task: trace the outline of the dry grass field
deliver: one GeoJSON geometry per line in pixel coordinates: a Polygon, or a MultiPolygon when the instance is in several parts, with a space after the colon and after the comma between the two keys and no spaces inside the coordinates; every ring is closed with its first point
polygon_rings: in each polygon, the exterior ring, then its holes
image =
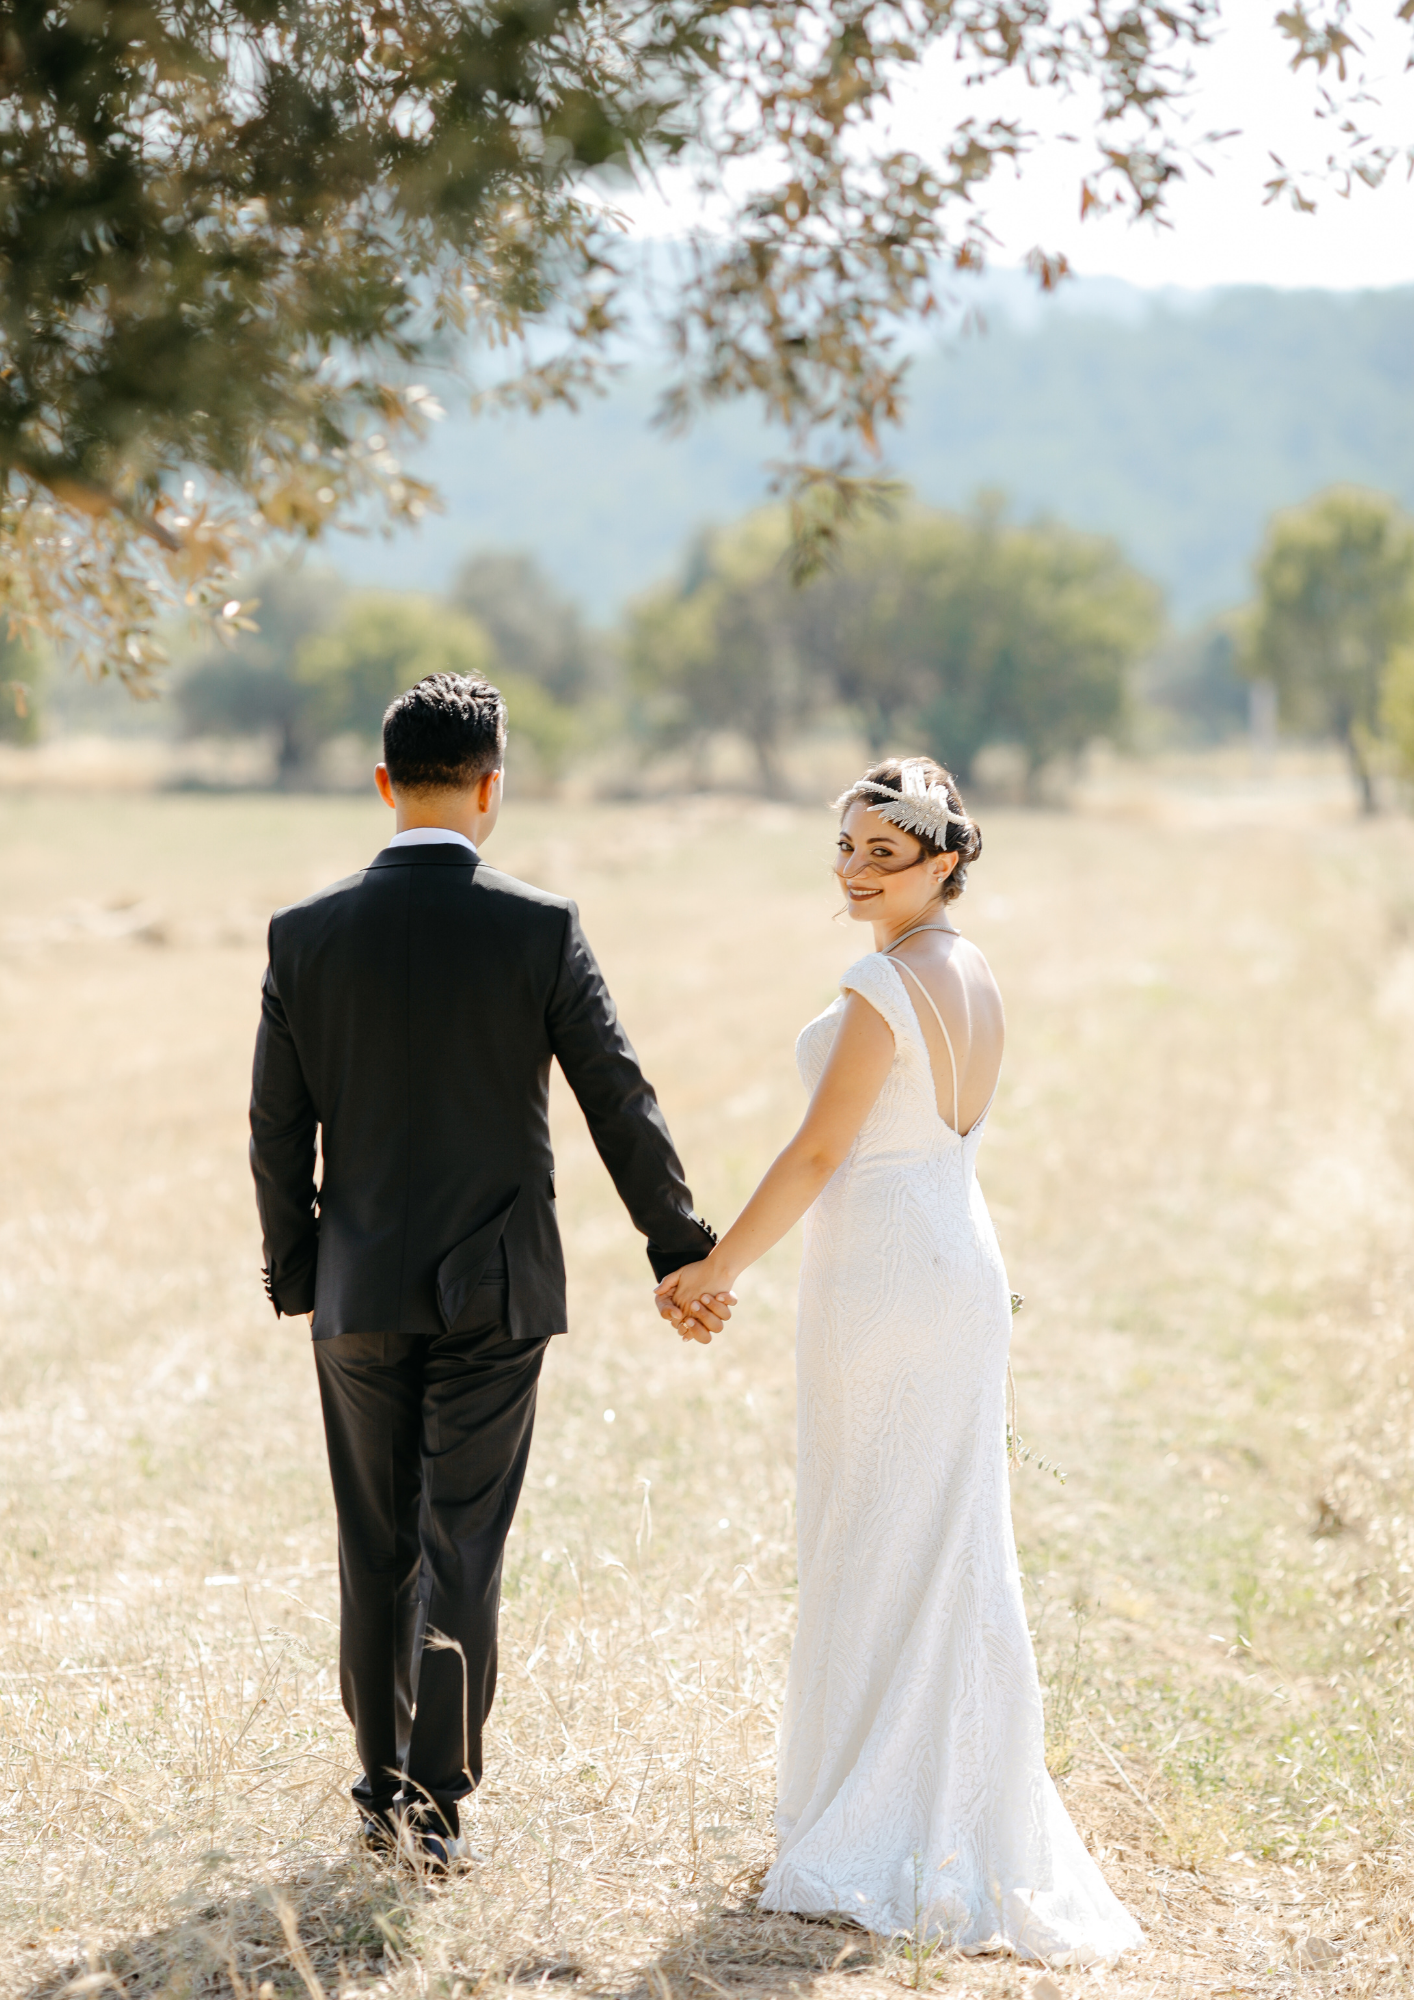
{"type": "MultiPolygon", "coordinates": [[[[1015,1358],[1023,1436],[1067,1478],[1025,1465],[1013,1487],[1048,1705],[1051,1761],[1076,1820],[1146,1928],[1146,1949],[1116,1970],[1051,1975],[1007,1961],[915,1956],[905,1941],[753,1913],[753,1889],[770,1851],[773,1733],[793,1619],[792,1242],[746,1279],[738,1319],[710,1349],[683,1349],[650,1311],[647,1264],[567,1099],[557,1112],[574,1333],[551,1350],[527,1491],[508,1552],[501,1680],[468,1876],[439,1887],[382,1867],[352,1846],[351,1743],[335,1688],[335,1545],[306,1330],[265,1307],[245,1152],[245,1099],[267,911],[366,859],[387,830],[378,807],[350,800],[0,792],[0,1402],[4,1650],[0,1660],[0,1994],[468,1999],[517,1986],[646,2000],[879,2000],[902,1985],[976,1996],[1403,1995],[1414,1977],[1414,1758],[1410,1746],[1414,1541],[1410,1214],[1414,1179],[1414,826],[1321,811],[1321,786],[1272,812],[1234,812],[1219,789],[1184,803],[1128,780],[1088,814],[994,813],[960,920],[992,958],[1010,1005],[1011,1047],[980,1167],[1018,1291],[1015,1358]]],[[[800,1109],[790,1046],[868,936],[832,917],[824,812],[708,797],[661,806],[511,807],[487,858],[578,900],[709,1217],[726,1221],[800,1109]]]]}

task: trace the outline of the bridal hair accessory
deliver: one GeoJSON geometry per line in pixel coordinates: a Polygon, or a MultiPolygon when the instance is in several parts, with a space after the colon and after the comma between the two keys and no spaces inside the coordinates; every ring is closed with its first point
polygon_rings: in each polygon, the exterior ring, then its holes
{"type": "Polygon", "coordinates": [[[946,847],[950,823],[965,828],[970,825],[967,814],[951,809],[946,785],[928,785],[919,760],[907,760],[901,764],[901,791],[870,779],[862,779],[850,788],[837,803],[837,810],[869,794],[870,809],[907,832],[929,838],[946,847]]]}

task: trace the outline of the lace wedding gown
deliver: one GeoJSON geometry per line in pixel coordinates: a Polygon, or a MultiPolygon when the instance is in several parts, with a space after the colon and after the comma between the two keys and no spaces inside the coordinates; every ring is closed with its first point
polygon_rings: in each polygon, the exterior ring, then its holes
{"type": "MultiPolygon", "coordinates": [[[[1044,1766],[1043,1713],[1012,1534],[1005,1452],[1005,1380],[1011,1316],[1006,1274],[974,1168],[986,1111],[962,1138],[939,1116],[929,1056],[901,964],[877,952],[854,964],[841,983],[872,1003],[893,1031],[896,1053],[883,1089],[851,1151],[808,1213],[798,1321],[800,1607],[779,1746],[777,1825],[781,1845],[760,1900],[765,1909],[849,1916],[874,1932],[940,1935],[965,1950],[1000,1946],[1062,1964],[1110,1958],[1141,1937],[1084,1847],[1044,1766]]],[[[796,1058],[808,1089],[817,1084],[839,1024],[843,996],[801,1032],[796,1058]]]]}

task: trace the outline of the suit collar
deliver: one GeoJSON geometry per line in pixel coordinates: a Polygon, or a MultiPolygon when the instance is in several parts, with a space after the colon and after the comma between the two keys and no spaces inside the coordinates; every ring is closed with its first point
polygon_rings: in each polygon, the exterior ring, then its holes
{"type": "Polygon", "coordinates": [[[368,865],[371,869],[403,867],[454,866],[473,869],[480,864],[480,855],[455,842],[436,842],[384,848],[368,865]]]}
{"type": "Polygon", "coordinates": [[[475,853],[475,844],[464,833],[448,827],[419,825],[394,834],[386,846],[393,848],[424,845],[447,844],[459,845],[475,853]]]}

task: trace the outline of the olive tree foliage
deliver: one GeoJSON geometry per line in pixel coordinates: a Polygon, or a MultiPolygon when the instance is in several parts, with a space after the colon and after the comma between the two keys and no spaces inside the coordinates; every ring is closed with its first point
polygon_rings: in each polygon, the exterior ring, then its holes
{"type": "Polygon", "coordinates": [[[478,620],[491,636],[502,668],[541,684],[557,701],[572,703],[587,694],[593,671],[593,649],[576,606],[558,592],[531,555],[515,551],[486,551],[469,557],[459,570],[451,591],[452,602],[478,620]]]}
{"type": "Polygon", "coordinates": [[[1009,524],[998,495],[983,495],[968,516],[914,508],[848,539],[830,573],[800,595],[804,650],[861,722],[871,749],[880,754],[906,736],[967,780],[980,749],[1003,743],[1021,750],[1030,773],[1123,727],[1130,674],[1157,639],[1161,623],[1161,593],[1126,562],[1114,542],[1051,522],[1009,524]]]}
{"type": "Polygon", "coordinates": [[[385,708],[397,694],[428,673],[449,672],[492,677],[505,694],[515,737],[529,748],[536,775],[555,775],[574,738],[574,719],[543,687],[523,674],[503,674],[491,634],[462,610],[413,594],[353,591],[332,573],[300,567],[257,574],[247,586],[250,615],[241,614],[234,638],[208,648],[175,683],[176,700],[184,735],[271,739],[275,750],[277,783],[295,789],[310,783],[323,745],[346,735],[376,746],[385,708]]]}
{"type": "Polygon", "coordinates": [[[1251,727],[1251,694],[1238,670],[1242,623],[1241,614],[1228,611],[1209,618],[1200,626],[1168,634],[1146,665],[1141,693],[1150,733],[1157,727],[1166,743],[1216,744],[1251,727]]]}
{"type": "Polygon", "coordinates": [[[7,636],[0,626],[0,743],[21,746],[32,746],[39,738],[39,691],[46,665],[44,657],[35,647],[26,645],[17,637],[7,636]]]}
{"type": "Polygon", "coordinates": [[[1248,619],[1240,665],[1248,678],[1275,684],[1281,717],[1291,728],[1334,736],[1344,746],[1365,812],[1376,810],[1371,753],[1381,726],[1382,694],[1391,659],[1414,639],[1414,522],[1389,495],[1343,485],[1274,516],[1256,566],[1258,597],[1248,619]]]}
{"type": "Polygon", "coordinates": [[[835,698],[851,710],[875,758],[882,757],[911,726],[931,690],[930,610],[942,575],[955,569],[964,538],[955,519],[911,508],[899,513],[893,510],[842,538],[830,564],[800,595],[797,616],[801,647],[814,672],[827,680],[835,698]]]}
{"type": "MultiPolygon", "coordinates": [[[[686,280],[664,308],[673,366],[663,414],[684,422],[705,402],[749,394],[793,439],[781,479],[798,503],[794,543],[806,562],[870,486],[857,467],[901,405],[903,319],[932,309],[939,271],[980,262],[989,240],[979,198],[995,163],[1023,155],[1030,137],[1016,116],[989,114],[987,86],[1017,74],[1050,97],[1081,91],[1094,129],[1076,163],[1081,199],[1157,216],[1191,145],[1183,121],[1187,53],[1219,24],[1213,0],[452,0],[18,0],[0,25],[0,602],[12,625],[47,636],[86,664],[141,682],[159,658],[153,627],[174,599],[228,626],[241,615],[230,580],[260,538],[308,539],[354,519],[416,517],[434,498],[402,469],[396,453],[433,412],[419,376],[466,353],[503,350],[490,394],[525,407],[580,396],[610,364],[627,272],[606,173],[641,177],[680,157],[720,196],[714,233],[696,239],[686,280]],[[894,146],[884,128],[890,92],[940,48],[976,86],[977,113],[944,132],[933,159],[894,146]]],[[[1349,0],[1314,0],[1278,16],[1299,65],[1358,84],[1358,28],[1349,0]]],[[[1367,179],[1388,164],[1355,120],[1343,145],[1367,179]]],[[[1040,245],[1035,266],[1048,283],[1060,268],[1040,245]]]]}
{"type": "Polygon", "coordinates": [[[310,688],[312,717],[322,738],[350,734],[376,745],[387,705],[402,691],[434,672],[492,678],[506,699],[509,721],[508,756],[514,766],[519,745],[528,746],[537,774],[554,777],[574,738],[574,719],[537,681],[500,669],[492,637],[480,623],[465,612],[427,598],[393,592],[363,592],[351,597],[339,622],[300,646],[296,663],[297,677],[310,688]]]}
{"type": "Polygon", "coordinates": [[[228,634],[201,653],[175,683],[175,697],[182,730],[187,737],[272,737],[275,747],[277,780],[283,787],[301,784],[329,732],[316,706],[314,685],[299,673],[299,654],[305,643],[334,625],[349,595],[346,585],[332,573],[302,566],[270,569],[243,586],[246,612],[227,621],[228,634]]]}
{"type": "Polygon", "coordinates": [[[643,597],[629,611],[624,634],[624,659],[639,724],[654,743],[666,747],[687,746],[698,769],[713,735],[734,734],[749,747],[766,791],[786,794],[780,754],[790,734],[800,727],[825,691],[802,655],[802,605],[814,586],[798,591],[788,573],[789,524],[782,508],[758,511],[730,528],[702,535],[691,550],[681,580],[643,597]]]}
{"type": "Polygon", "coordinates": [[[1404,775],[1414,778],[1414,643],[1405,643],[1395,648],[1389,659],[1381,697],[1381,720],[1387,737],[1393,746],[1404,775]]]}
{"type": "Polygon", "coordinates": [[[966,781],[982,748],[1005,743],[1022,751],[1029,774],[1123,727],[1132,672],[1159,637],[1162,607],[1158,588],[1129,565],[1113,542],[1053,523],[1009,524],[997,496],[984,496],[969,516],[909,506],[843,535],[835,562],[798,589],[788,578],[789,526],[783,510],[765,510],[696,545],[681,581],[638,602],[626,628],[626,662],[643,718],[656,741],[704,746],[713,733],[735,733],[752,749],[766,787],[782,790],[781,751],[788,736],[814,711],[844,706],[862,727],[872,751],[927,749],[966,781]]]}
{"type": "Polygon", "coordinates": [[[1096,737],[1122,733],[1132,672],[1159,638],[1163,601],[1158,587],[1131,566],[1113,541],[1053,522],[1007,524],[998,504],[984,501],[964,524],[948,565],[939,564],[929,595],[929,659],[932,687],[919,719],[933,755],[947,754],[960,772],[970,773],[978,752],[989,743],[1007,743],[1022,750],[1031,779],[1048,763],[1078,753],[1096,737]]]}

